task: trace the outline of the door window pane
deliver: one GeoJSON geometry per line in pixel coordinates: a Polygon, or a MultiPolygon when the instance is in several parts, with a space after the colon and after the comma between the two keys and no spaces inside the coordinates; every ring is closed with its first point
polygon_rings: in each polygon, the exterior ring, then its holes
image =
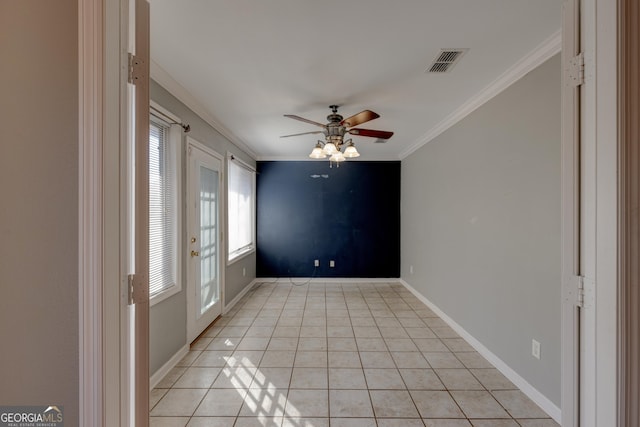
{"type": "Polygon", "coordinates": [[[217,270],[218,243],[216,238],[218,231],[219,223],[217,215],[218,207],[218,197],[219,179],[218,172],[200,165],[200,240],[201,244],[200,251],[201,276],[200,309],[200,314],[202,314],[210,307],[219,300],[218,289],[218,281],[219,273],[217,270]]]}

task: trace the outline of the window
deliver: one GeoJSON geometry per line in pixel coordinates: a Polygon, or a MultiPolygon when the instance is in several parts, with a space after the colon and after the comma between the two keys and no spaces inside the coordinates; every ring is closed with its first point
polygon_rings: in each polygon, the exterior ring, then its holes
{"type": "Polygon", "coordinates": [[[251,252],[255,249],[255,171],[247,165],[230,155],[228,163],[228,260],[231,261],[251,252]]]}
{"type": "Polygon", "coordinates": [[[165,122],[152,116],[150,122],[149,150],[149,296],[152,303],[157,302],[180,291],[179,276],[179,261],[178,234],[180,222],[179,212],[178,169],[180,133],[165,122]]]}

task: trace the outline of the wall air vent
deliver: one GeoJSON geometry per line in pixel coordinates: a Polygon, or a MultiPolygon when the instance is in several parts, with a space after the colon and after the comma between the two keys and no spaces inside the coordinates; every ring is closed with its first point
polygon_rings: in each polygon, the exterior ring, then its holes
{"type": "Polygon", "coordinates": [[[429,73],[445,73],[451,70],[452,68],[469,49],[441,49],[441,51],[437,57],[427,71],[429,73]]]}

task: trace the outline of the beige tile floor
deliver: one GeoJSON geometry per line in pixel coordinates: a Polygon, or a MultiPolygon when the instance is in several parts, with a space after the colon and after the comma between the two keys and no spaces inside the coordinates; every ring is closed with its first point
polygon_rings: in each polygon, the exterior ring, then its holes
{"type": "Polygon", "coordinates": [[[314,283],[298,287],[290,283],[264,283],[256,286],[226,315],[219,319],[193,344],[189,353],[151,392],[151,425],[166,427],[243,427],[248,426],[273,427],[414,427],[549,427],[558,425],[402,285],[395,283],[362,283],[358,284],[314,283]]]}

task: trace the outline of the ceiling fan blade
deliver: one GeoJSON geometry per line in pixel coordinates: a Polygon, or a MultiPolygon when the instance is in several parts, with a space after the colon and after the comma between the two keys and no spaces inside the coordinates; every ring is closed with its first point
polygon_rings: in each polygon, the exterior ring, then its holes
{"type": "Polygon", "coordinates": [[[346,127],[353,127],[358,125],[380,117],[377,113],[369,110],[365,110],[357,114],[342,120],[341,124],[346,127]]]}
{"type": "Polygon", "coordinates": [[[351,134],[354,135],[384,139],[388,139],[392,137],[394,133],[393,132],[376,130],[366,129],[361,129],[357,128],[355,129],[351,129],[347,131],[351,134]]]}
{"type": "Polygon", "coordinates": [[[324,128],[326,128],[326,125],[307,119],[294,115],[283,115],[286,117],[300,121],[318,126],[324,128]]]}
{"type": "Polygon", "coordinates": [[[293,134],[280,136],[281,138],[285,138],[290,137],[303,135],[314,134],[325,133],[322,131],[310,131],[312,132],[308,132],[293,134]]]}

